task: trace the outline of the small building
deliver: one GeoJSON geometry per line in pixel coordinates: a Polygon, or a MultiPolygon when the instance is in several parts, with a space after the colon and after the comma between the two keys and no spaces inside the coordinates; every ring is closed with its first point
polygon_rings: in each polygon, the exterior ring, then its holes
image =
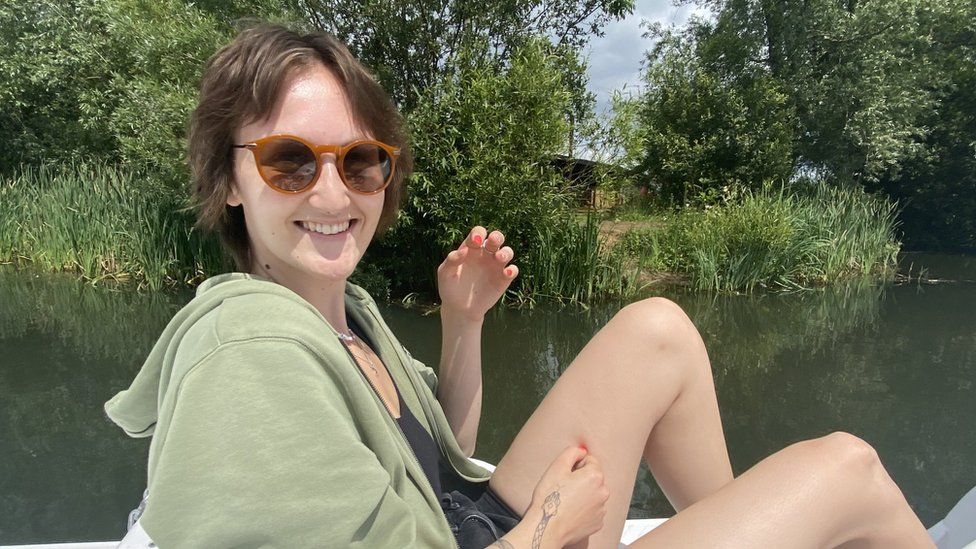
{"type": "Polygon", "coordinates": [[[608,209],[616,205],[619,199],[617,193],[607,192],[599,187],[600,180],[606,173],[620,171],[618,167],[608,164],[591,160],[570,157],[565,155],[554,155],[551,164],[561,171],[566,181],[565,188],[569,189],[577,198],[577,207],[584,208],[602,210],[608,209]]]}

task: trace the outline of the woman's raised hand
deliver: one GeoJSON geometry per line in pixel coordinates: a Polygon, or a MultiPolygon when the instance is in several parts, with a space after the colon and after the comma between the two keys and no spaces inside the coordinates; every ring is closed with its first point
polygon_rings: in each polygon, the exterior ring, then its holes
{"type": "Polygon", "coordinates": [[[496,230],[488,234],[484,227],[476,226],[456,250],[450,252],[437,270],[438,288],[442,305],[442,313],[448,312],[469,320],[480,321],[488,310],[498,301],[518,274],[518,267],[510,263],[514,257],[514,252],[511,247],[503,245],[505,239],[504,234],[496,230]]]}
{"type": "Polygon", "coordinates": [[[606,504],[610,494],[605,484],[602,467],[595,457],[582,447],[569,447],[555,459],[537,483],[525,519],[538,521],[532,546],[542,545],[543,540],[559,539],[558,546],[571,545],[590,536],[601,529],[606,511],[606,504]]]}

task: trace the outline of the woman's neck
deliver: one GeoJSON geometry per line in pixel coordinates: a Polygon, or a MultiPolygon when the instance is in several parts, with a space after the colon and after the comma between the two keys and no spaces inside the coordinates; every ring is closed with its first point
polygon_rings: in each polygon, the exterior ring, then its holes
{"type": "Polygon", "coordinates": [[[349,330],[345,310],[345,294],[346,280],[318,280],[305,277],[287,277],[279,273],[272,275],[270,271],[257,264],[252,270],[253,274],[269,279],[293,291],[312,305],[336,331],[347,334],[349,330]]]}

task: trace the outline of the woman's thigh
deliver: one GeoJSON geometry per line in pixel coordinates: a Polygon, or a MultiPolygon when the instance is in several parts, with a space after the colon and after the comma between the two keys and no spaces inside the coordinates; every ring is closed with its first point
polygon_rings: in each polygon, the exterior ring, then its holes
{"type": "Polygon", "coordinates": [[[523,427],[495,471],[490,485],[506,503],[522,514],[528,507],[536,483],[553,459],[567,446],[583,444],[601,461],[610,495],[604,529],[590,540],[597,548],[619,538],[626,517],[640,460],[656,451],[648,440],[652,430],[668,413],[682,416],[670,429],[674,429],[673,444],[659,453],[685,457],[689,464],[677,465],[666,455],[659,460],[650,457],[651,465],[672,475],[687,476],[687,481],[671,479],[672,492],[681,493],[680,500],[704,497],[732,478],[718,417],[707,354],[693,325],[676,305],[664,299],[651,299],[627,306],[593,337],[559,379],[523,427]],[[695,421],[696,407],[703,407],[710,416],[698,432],[679,423],[695,421]],[[683,473],[682,466],[692,471],[697,459],[718,463],[701,463],[703,480],[691,480],[696,475],[683,473]],[[686,410],[677,409],[683,393],[692,393],[686,410]],[[696,402],[698,392],[712,402],[696,402]],[[704,459],[695,454],[708,446],[704,459]]]}
{"type": "Polygon", "coordinates": [[[933,547],[931,540],[882,465],[875,451],[864,441],[845,433],[834,433],[825,437],[794,444],[765,459],[736,479],[673,517],[656,529],[629,546],[641,549],[688,547],[731,548],[738,549],[780,547],[798,548],[855,547],[891,549],[933,547]]]}

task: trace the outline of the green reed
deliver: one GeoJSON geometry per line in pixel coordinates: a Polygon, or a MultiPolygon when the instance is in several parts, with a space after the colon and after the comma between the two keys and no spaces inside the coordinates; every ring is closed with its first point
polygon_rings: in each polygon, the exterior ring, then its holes
{"type": "Polygon", "coordinates": [[[26,168],[0,182],[0,262],[31,263],[42,269],[74,272],[91,281],[103,279],[132,280],[154,289],[170,284],[190,282],[223,267],[221,252],[215,243],[192,228],[193,215],[185,210],[185,204],[173,191],[114,166],[102,164],[76,164],[57,169],[47,166],[26,168]]]}
{"type": "Polygon", "coordinates": [[[527,258],[517,297],[519,301],[530,303],[539,298],[580,303],[606,298],[629,298],[639,293],[638,271],[626,264],[622,255],[613,252],[600,234],[599,222],[595,216],[589,214],[583,223],[568,221],[560,226],[545,229],[539,232],[536,245],[527,258]]]}
{"type": "Polygon", "coordinates": [[[702,210],[686,210],[678,215],[662,229],[637,231],[624,237],[619,248],[627,256],[650,256],[657,269],[681,275],[694,290],[750,291],[760,288],[783,290],[805,289],[851,278],[887,278],[893,274],[900,245],[895,236],[897,207],[891,202],[856,189],[841,189],[820,184],[801,190],[768,189],[744,195],[726,204],[702,210]]]}

